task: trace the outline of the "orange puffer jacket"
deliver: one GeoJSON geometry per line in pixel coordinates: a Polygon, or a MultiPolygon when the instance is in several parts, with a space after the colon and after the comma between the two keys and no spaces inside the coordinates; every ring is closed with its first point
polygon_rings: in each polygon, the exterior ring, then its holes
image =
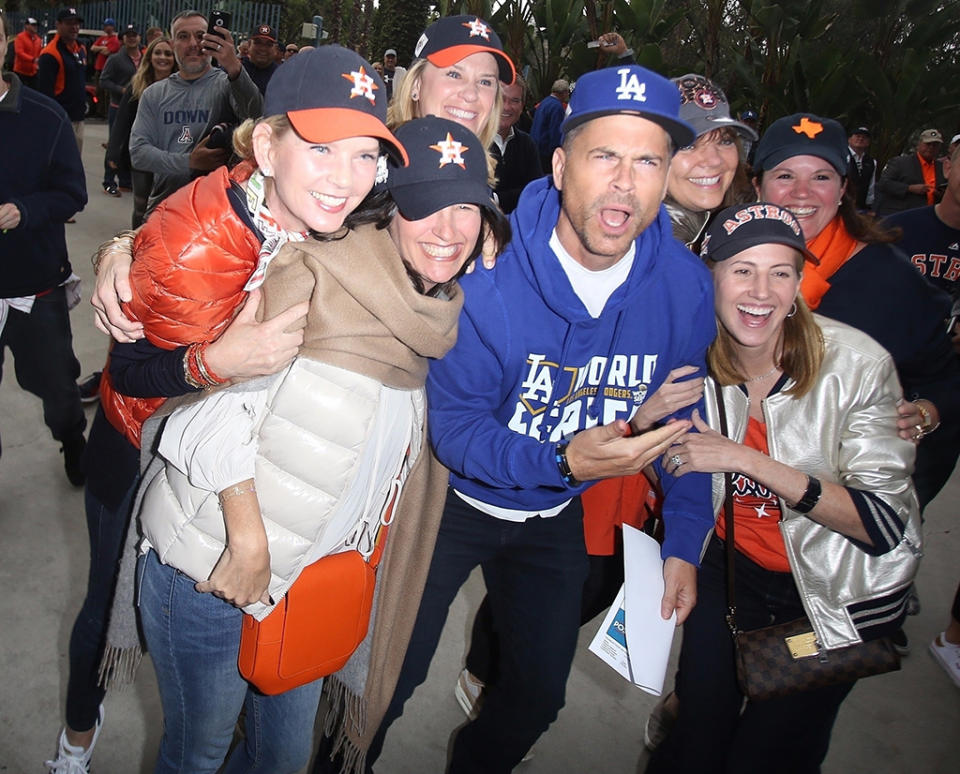
{"type": "MultiPolygon", "coordinates": [[[[168,350],[193,343],[214,340],[223,332],[246,297],[243,287],[256,266],[260,247],[258,238],[237,215],[226,195],[232,180],[242,180],[250,174],[249,165],[241,165],[232,174],[222,167],[182,188],[164,201],[149,218],[134,242],[134,260],[130,275],[133,299],[123,307],[126,315],[143,323],[146,337],[150,343],[168,350]]],[[[108,421],[139,449],[142,423],[164,402],[165,398],[134,398],[117,393],[110,378],[108,361],[101,386],[101,403],[108,421]]]]}

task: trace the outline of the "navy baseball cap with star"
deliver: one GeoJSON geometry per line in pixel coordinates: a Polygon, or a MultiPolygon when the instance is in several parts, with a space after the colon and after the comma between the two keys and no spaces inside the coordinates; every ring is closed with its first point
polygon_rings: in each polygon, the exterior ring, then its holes
{"type": "Polygon", "coordinates": [[[476,16],[466,15],[442,17],[428,27],[417,42],[414,52],[415,58],[425,58],[437,67],[448,67],[473,54],[485,52],[493,55],[497,63],[500,81],[511,85],[515,78],[515,69],[511,60],[504,51],[502,43],[498,35],[488,23],[476,16]]]}
{"type": "Polygon", "coordinates": [[[700,252],[701,257],[716,262],[725,261],[750,248],[766,244],[780,244],[797,249],[807,260],[819,265],[819,259],[808,250],[802,229],[796,217],[785,207],[765,202],[730,206],[717,214],[709,228],[700,252]]]}
{"type": "Polygon", "coordinates": [[[808,113],[797,113],[774,121],[761,138],[756,150],[753,167],[756,172],[770,170],[789,158],[801,155],[813,155],[826,161],[842,176],[847,174],[849,159],[848,138],[842,124],[832,119],[824,118],[808,113]]]}
{"type": "Polygon", "coordinates": [[[58,22],[76,20],[82,24],[84,20],[79,14],[75,8],[69,7],[61,10],[57,13],[56,20],[58,22]]]}
{"type": "Polygon", "coordinates": [[[408,220],[419,220],[452,204],[475,204],[489,208],[497,207],[488,183],[487,158],[483,144],[470,130],[455,122],[435,116],[428,116],[405,123],[396,130],[397,137],[409,154],[410,162],[407,167],[390,167],[384,187],[390,192],[402,216],[408,220]]]}
{"type": "Polygon", "coordinates": [[[357,53],[337,45],[326,45],[292,57],[277,70],[269,81],[264,100],[263,116],[286,114],[297,134],[308,142],[323,143],[359,136],[370,136],[384,141],[396,157],[406,164],[408,157],[404,147],[386,125],[387,101],[385,85],[371,65],[357,53]]]}
{"type": "Polygon", "coordinates": [[[692,127],[679,117],[680,95],[677,88],[672,82],[656,73],[637,65],[609,67],[587,73],[579,78],[570,100],[561,130],[564,135],[579,125],[596,118],[615,114],[635,115],[660,125],[672,139],[675,149],[689,145],[694,141],[696,134],[692,127]]]}

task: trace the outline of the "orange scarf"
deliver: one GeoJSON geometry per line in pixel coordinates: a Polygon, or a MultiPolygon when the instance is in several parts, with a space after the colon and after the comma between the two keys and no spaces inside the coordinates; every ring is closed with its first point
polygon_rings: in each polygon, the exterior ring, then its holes
{"type": "Polygon", "coordinates": [[[917,153],[917,157],[919,161],[926,190],[927,205],[931,205],[935,204],[936,198],[936,161],[930,163],[917,153]]]}
{"type": "Polygon", "coordinates": [[[853,255],[858,246],[858,241],[848,233],[839,214],[814,238],[806,242],[809,251],[820,258],[819,266],[809,261],[805,264],[801,287],[801,293],[811,311],[817,309],[823,297],[830,288],[829,278],[853,255]]]}

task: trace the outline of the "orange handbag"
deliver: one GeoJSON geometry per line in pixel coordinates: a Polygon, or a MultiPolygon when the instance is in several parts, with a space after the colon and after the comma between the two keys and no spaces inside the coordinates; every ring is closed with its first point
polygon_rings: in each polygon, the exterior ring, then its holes
{"type": "Polygon", "coordinates": [[[345,664],[367,634],[375,586],[375,572],[383,551],[387,528],[383,525],[373,554],[368,561],[355,549],[326,556],[307,566],[272,612],[260,622],[246,613],[243,618],[238,664],[241,675],[264,694],[278,694],[336,672],[345,664]]]}

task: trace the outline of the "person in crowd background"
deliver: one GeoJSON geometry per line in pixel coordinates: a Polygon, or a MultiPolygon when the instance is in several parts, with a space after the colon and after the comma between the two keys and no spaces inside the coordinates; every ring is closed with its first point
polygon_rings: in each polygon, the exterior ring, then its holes
{"type": "Polygon", "coordinates": [[[872,211],[875,198],[876,174],[876,160],[870,156],[869,151],[871,140],[870,129],[864,125],[851,130],[848,138],[849,158],[849,175],[850,183],[853,187],[855,201],[858,211],[865,212],[872,211]]]}
{"type": "Polygon", "coordinates": [[[518,75],[512,84],[501,83],[502,103],[499,125],[491,150],[496,159],[496,192],[500,206],[504,213],[509,214],[515,209],[521,192],[528,183],[544,174],[540,165],[537,147],[530,135],[515,126],[524,109],[527,89],[525,81],[518,75]]]}
{"type": "Polygon", "coordinates": [[[44,47],[38,60],[38,71],[35,86],[37,90],[53,98],[63,107],[71,121],[78,147],[82,154],[83,142],[83,123],[86,112],[86,50],[77,40],[82,19],[74,8],[67,8],[59,11],[56,18],[56,33],[49,43],[44,47]]]}
{"type": "Polygon", "coordinates": [[[940,131],[931,127],[920,132],[915,151],[892,158],[887,162],[877,183],[876,210],[878,216],[883,217],[899,211],[935,204],[942,196],[945,184],[942,167],[938,160],[943,141],[940,131]]]}
{"type": "Polygon", "coordinates": [[[530,133],[539,150],[541,167],[546,170],[551,169],[553,152],[561,143],[561,136],[560,127],[563,121],[567,104],[570,98],[570,86],[568,81],[564,79],[556,79],[551,87],[550,93],[541,100],[536,108],[530,133]]]}
{"type": "MultiPolygon", "coordinates": [[[[117,25],[115,18],[109,17],[104,20],[102,25],[104,34],[98,37],[90,46],[89,54],[94,57],[93,67],[94,71],[94,85],[96,85],[98,106],[108,105],[109,97],[105,90],[100,84],[103,69],[108,58],[120,50],[122,43],[116,31],[117,25]]],[[[107,113],[106,107],[100,107],[100,117],[105,117],[107,113]]]]}
{"type": "Polygon", "coordinates": [[[237,56],[230,31],[222,30],[217,34],[207,32],[207,18],[196,11],[184,11],[175,16],[170,27],[178,71],[171,76],[148,87],[142,94],[130,138],[131,161],[135,168],[153,174],[154,180],[147,206],[147,213],[167,196],[190,180],[193,172],[207,172],[225,164],[229,155],[228,148],[208,148],[208,131],[219,122],[238,123],[245,118],[258,116],[262,108],[262,96],[237,56]],[[212,68],[211,57],[217,56],[220,68],[212,68]]]}
{"type": "Polygon", "coordinates": [[[258,24],[249,37],[250,49],[248,58],[242,60],[242,65],[258,88],[261,94],[265,94],[266,88],[278,65],[275,59],[278,38],[276,30],[267,24],[258,24]]]}
{"type": "Polygon", "coordinates": [[[398,92],[401,83],[407,72],[406,68],[402,67],[398,65],[397,53],[395,49],[389,48],[384,53],[382,65],[382,76],[386,85],[388,100],[392,100],[394,94],[398,92]]]}
{"type": "Polygon", "coordinates": [[[132,128],[138,111],[139,101],[147,87],[170,76],[178,68],[170,38],[161,36],[148,45],[142,57],[138,68],[120,100],[113,128],[111,129],[106,158],[108,164],[117,169],[121,177],[125,174],[130,177],[134,197],[132,217],[132,228],[136,229],[142,224],[145,216],[148,198],[152,189],[153,177],[151,172],[135,168],[132,164],[129,147],[132,128]]]}
{"type": "Polygon", "coordinates": [[[29,16],[24,23],[24,28],[16,37],[13,42],[14,54],[13,72],[18,76],[22,85],[33,88],[38,70],[38,60],[44,44],[37,31],[37,20],[29,16]]]}
{"type": "MultiPolygon", "coordinates": [[[[129,23],[124,29],[121,38],[122,48],[108,58],[100,77],[100,84],[104,92],[108,95],[109,105],[107,116],[108,122],[108,145],[109,135],[113,131],[120,102],[127,86],[141,64],[143,49],[140,44],[140,35],[135,25],[129,23]]],[[[119,197],[121,190],[132,190],[129,169],[123,171],[110,165],[106,151],[104,161],[103,191],[108,195],[119,197]]]]}
{"type": "MultiPolygon", "coordinates": [[[[69,308],[79,302],[78,279],[72,272],[63,224],[86,205],[87,199],[85,176],[76,140],[67,115],[53,99],[23,86],[16,73],[4,73],[0,85],[0,135],[13,151],[5,153],[0,178],[0,332],[0,365],[6,348],[13,354],[18,385],[42,399],[44,420],[54,439],[61,443],[66,476],[75,487],[84,484],[81,462],[85,441],[83,434],[86,423],[76,384],[81,368],[73,350],[69,308]]],[[[4,61],[8,45],[5,16],[0,13],[0,62],[4,61]]]]}

